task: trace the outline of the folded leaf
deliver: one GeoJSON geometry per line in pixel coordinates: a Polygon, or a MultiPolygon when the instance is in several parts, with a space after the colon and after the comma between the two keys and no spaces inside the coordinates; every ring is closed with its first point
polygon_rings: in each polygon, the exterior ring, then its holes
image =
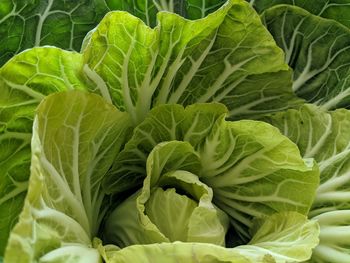
{"type": "Polygon", "coordinates": [[[320,179],[321,183],[316,192],[316,197],[311,210],[309,216],[318,220],[321,228],[320,244],[315,250],[313,254],[313,262],[347,262],[350,257],[349,247],[350,233],[349,223],[350,221],[350,156],[350,136],[349,132],[350,126],[350,111],[343,109],[339,109],[329,113],[321,110],[317,107],[313,105],[305,105],[299,110],[290,110],[286,112],[277,114],[265,119],[277,127],[287,136],[298,145],[302,155],[305,157],[312,157],[318,162],[321,172],[320,179]]]}
{"type": "Polygon", "coordinates": [[[203,243],[184,243],[180,242],[151,244],[147,245],[134,245],[121,249],[117,247],[109,245],[103,247],[100,241],[97,247],[107,263],[114,263],[141,262],[146,263],[150,262],[154,263],[161,262],[191,262],[224,263],[272,263],[303,262],[309,259],[313,249],[318,243],[319,228],[318,223],[314,220],[307,220],[306,216],[292,212],[288,213],[275,214],[260,221],[255,224],[257,231],[249,244],[233,248],[225,248],[216,245],[203,243]]]}
{"type": "Polygon", "coordinates": [[[98,96],[76,91],[66,92],[49,96],[39,106],[34,124],[32,144],[32,152],[31,175],[29,183],[29,188],[24,207],[19,220],[11,233],[5,255],[5,262],[93,262],[101,262],[100,256],[97,250],[92,249],[92,239],[96,234],[106,211],[105,194],[101,189],[101,181],[112,163],[125,139],[125,134],[130,124],[128,115],[117,110],[98,96]]]}
{"type": "Polygon", "coordinates": [[[13,227],[22,208],[24,199],[27,189],[30,170],[30,147],[32,128],[35,109],[43,98],[52,93],[73,89],[84,89],[86,83],[83,77],[78,74],[81,67],[82,58],[80,54],[66,51],[51,47],[44,47],[42,48],[37,48],[26,51],[16,56],[0,69],[0,147],[1,151],[0,156],[0,233],[0,255],[4,255],[3,254],[10,231],[13,227]]]}
{"type": "Polygon", "coordinates": [[[159,144],[153,149],[147,160],[147,176],[144,181],[142,189],[127,199],[113,211],[107,220],[104,231],[107,243],[112,243],[121,247],[125,247],[136,244],[146,244],[177,241],[209,243],[225,246],[225,236],[229,223],[228,216],[221,211],[212,204],[213,190],[200,181],[197,175],[190,172],[199,171],[199,158],[189,143],[174,141],[159,144]]]}

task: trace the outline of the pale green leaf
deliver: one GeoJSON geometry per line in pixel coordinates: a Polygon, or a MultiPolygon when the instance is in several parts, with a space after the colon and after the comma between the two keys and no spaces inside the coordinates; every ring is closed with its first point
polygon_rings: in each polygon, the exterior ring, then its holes
{"type": "Polygon", "coordinates": [[[11,233],[5,255],[5,262],[16,262],[20,263],[29,262],[100,262],[100,257],[97,251],[91,249],[91,241],[96,234],[106,211],[105,202],[105,194],[101,189],[101,181],[112,163],[125,139],[125,133],[130,123],[127,114],[121,113],[98,96],[76,91],[72,91],[48,96],[39,106],[34,124],[32,146],[32,160],[28,194],[18,222],[11,233]]]}

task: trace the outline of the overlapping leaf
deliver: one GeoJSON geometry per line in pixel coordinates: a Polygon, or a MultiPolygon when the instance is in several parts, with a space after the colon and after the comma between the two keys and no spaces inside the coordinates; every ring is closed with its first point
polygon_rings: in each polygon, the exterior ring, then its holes
{"type": "Polygon", "coordinates": [[[158,13],[159,25],[152,30],[140,20],[127,13],[119,12],[109,13],[86,39],[84,45],[84,71],[95,83],[101,94],[120,108],[129,112],[135,123],[140,123],[151,107],[164,103],[188,105],[198,102],[208,102],[213,101],[222,102],[230,109],[230,117],[234,118],[245,117],[254,118],[267,112],[288,108],[300,103],[290,89],[291,73],[284,61],[284,55],[261,22],[259,17],[249,5],[243,1],[236,0],[227,2],[221,9],[201,20],[190,21],[171,13],[158,13]]]}
{"type": "Polygon", "coordinates": [[[305,157],[312,157],[317,161],[320,167],[321,174],[320,178],[321,182],[317,190],[315,201],[309,215],[312,218],[318,219],[321,227],[320,244],[315,250],[313,256],[314,262],[346,262],[350,259],[349,244],[350,227],[349,229],[350,215],[350,138],[349,130],[350,128],[350,112],[344,109],[340,109],[329,113],[319,110],[316,106],[310,105],[306,105],[298,111],[294,110],[290,110],[284,113],[280,113],[270,118],[265,119],[276,126],[287,136],[298,145],[302,155],[305,157]]]}
{"type": "Polygon", "coordinates": [[[334,21],[318,17],[309,13],[303,9],[295,6],[281,5],[266,10],[262,15],[263,20],[279,46],[284,50],[286,63],[288,63],[293,70],[293,89],[297,95],[305,99],[310,102],[320,105],[323,109],[334,109],[344,107],[349,107],[350,103],[350,29],[345,27],[334,21]]]}
{"type": "Polygon", "coordinates": [[[300,7],[315,15],[326,18],[335,20],[341,23],[350,28],[350,0],[249,0],[250,4],[260,13],[269,8],[275,5],[284,4],[299,6],[300,7]]]}
{"type": "Polygon", "coordinates": [[[226,0],[212,0],[208,1],[200,0],[148,0],[144,1],[134,0],[127,0],[123,1],[117,0],[90,0],[69,1],[59,0],[47,0],[43,1],[37,0],[33,1],[27,0],[2,0],[0,4],[0,39],[2,40],[0,44],[0,66],[2,65],[14,55],[28,48],[46,45],[53,45],[68,50],[80,51],[82,41],[86,34],[97,25],[105,14],[112,10],[125,10],[140,18],[147,24],[151,26],[156,26],[156,14],[160,11],[165,11],[174,12],[190,19],[194,19],[201,18],[214,11],[223,4],[226,0]]]}
{"type": "Polygon", "coordinates": [[[0,254],[3,254],[9,232],[16,222],[18,215],[22,208],[24,197],[27,189],[30,170],[30,145],[34,112],[41,100],[51,93],[73,89],[83,89],[86,85],[83,78],[78,73],[81,67],[81,55],[77,53],[63,51],[56,48],[51,47],[49,48],[36,48],[16,56],[0,69],[0,147],[1,151],[0,156],[0,176],[1,180],[0,187],[0,211],[1,215],[0,224],[0,254]]]}
{"type": "Polygon", "coordinates": [[[24,207],[19,220],[11,234],[5,254],[5,261],[22,263],[27,262],[101,262],[99,253],[91,248],[92,238],[96,235],[101,222],[107,209],[105,205],[105,194],[101,188],[101,182],[124,141],[126,132],[130,123],[128,115],[117,110],[98,96],[76,91],[53,95],[47,98],[40,104],[34,126],[32,149],[32,161],[29,188],[24,207]]]}

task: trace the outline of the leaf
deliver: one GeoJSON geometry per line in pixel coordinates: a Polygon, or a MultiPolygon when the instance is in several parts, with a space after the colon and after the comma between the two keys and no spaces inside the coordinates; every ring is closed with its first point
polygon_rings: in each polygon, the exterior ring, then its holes
{"type": "Polygon", "coordinates": [[[110,245],[103,247],[100,242],[98,248],[107,263],[112,263],[141,262],[146,263],[150,262],[154,263],[163,262],[179,262],[238,263],[270,263],[303,262],[311,257],[312,250],[318,243],[319,226],[315,220],[307,220],[306,216],[291,212],[287,213],[276,214],[257,222],[256,226],[258,230],[252,240],[248,245],[231,248],[225,248],[216,245],[205,243],[184,243],[179,241],[171,243],[158,243],[146,245],[135,245],[129,246],[123,249],[110,245]]]}
{"type": "Polygon", "coordinates": [[[259,262],[259,256],[264,253],[268,254],[275,259],[277,263],[282,262],[303,262],[311,257],[312,253],[312,249],[316,247],[319,241],[318,237],[320,232],[318,224],[316,220],[308,220],[306,216],[293,212],[275,214],[265,219],[260,219],[256,221],[254,227],[257,230],[253,237],[248,244],[248,245],[236,247],[241,253],[251,259],[256,259],[252,262],[259,262]]]}
{"type": "Polygon", "coordinates": [[[171,13],[163,12],[158,14],[159,24],[152,30],[139,19],[125,12],[110,12],[84,42],[84,72],[96,85],[97,89],[107,100],[111,101],[120,109],[130,113],[135,124],[140,124],[152,107],[166,103],[188,105],[198,102],[224,102],[229,109],[231,118],[256,118],[263,114],[295,106],[301,103],[290,90],[291,73],[284,61],[283,52],[279,49],[253,9],[242,0],[231,0],[217,11],[200,20],[190,21],[171,13]],[[240,105],[243,100],[246,106],[240,105]]]}
{"type": "Polygon", "coordinates": [[[334,109],[350,106],[350,83],[349,76],[350,68],[349,64],[350,60],[350,29],[343,26],[335,21],[324,19],[309,13],[301,8],[295,6],[281,5],[266,10],[262,15],[263,20],[279,46],[285,51],[285,60],[294,71],[293,78],[293,89],[297,95],[312,103],[319,105],[324,109],[334,109]]]}
{"type": "Polygon", "coordinates": [[[253,121],[246,121],[226,122],[223,118],[219,118],[204,143],[200,145],[198,150],[202,166],[201,179],[214,190],[214,203],[232,218],[232,223],[243,240],[249,240],[250,235],[246,229],[252,227],[252,218],[257,217],[263,217],[277,212],[288,211],[297,211],[302,214],[307,214],[314,199],[314,195],[319,181],[319,173],[317,165],[311,160],[304,160],[300,158],[299,151],[295,144],[280,134],[278,130],[263,122],[253,121]]]}
{"type": "Polygon", "coordinates": [[[86,33],[94,27],[108,10],[104,1],[97,0],[91,1],[66,1],[62,0],[32,1],[26,0],[22,1],[6,0],[2,0],[0,8],[0,34],[2,40],[0,44],[0,65],[2,65],[14,55],[26,49],[39,46],[50,45],[66,49],[80,51],[81,43],[86,33]]]}
{"type": "Polygon", "coordinates": [[[5,255],[5,262],[91,262],[101,262],[98,251],[91,248],[92,238],[96,235],[102,219],[106,211],[105,194],[101,189],[101,181],[112,163],[124,141],[126,132],[130,124],[129,118],[126,113],[121,113],[98,96],[78,91],[72,91],[48,96],[39,106],[34,124],[32,151],[31,175],[25,204],[19,220],[11,233],[5,255]]]}
{"type": "Polygon", "coordinates": [[[313,262],[345,262],[350,258],[350,254],[348,249],[349,243],[350,201],[349,195],[350,189],[350,136],[348,131],[350,128],[350,112],[342,108],[332,112],[323,111],[313,105],[305,105],[299,110],[290,110],[286,112],[276,114],[265,119],[277,127],[287,136],[298,145],[302,155],[305,157],[312,157],[318,162],[321,172],[320,179],[321,183],[316,192],[316,197],[309,215],[310,217],[318,220],[321,228],[320,240],[320,244],[315,250],[313,254],[313,262]]]}
{"type": "Polygon", "coordinates": [[[350,27],[350,4],[349,0],[249,0],[250,4],[253,5],[256,10],[260,13],[269,8],[275,5],[281,4],[285,4],[298,6],[302,8],[315,15],[326,18],[335,20],[343,24],[348,27],[350,27]]]}
{"type": "Polygon", "coordinates": [[[144,122],[135,128],[134,132],[123,150],[118,156],[108,176],[102,184],[106,192],[116,194],[140,187],[146,175],[146,162],[152,150],[160,143],[173,140],[189,142],[199,156],[200,168],[190,167],[187,171],[196,174],[199,179],[214,190],[214,203],[231,217],[231,222],[245,242],[251,238],[248,230],[252,225],[253,218],[260,217],[283,211],[297,211],[303,214],[307,214],[314,199],[314,195],[319,182],[319,173],[318,168],[311,159],[303,160],[296,145],[280,133],[277,129],[266,123],[248,120],[242,121],[225,121],[225,108],[218,104],[195,104],[184,109],[178,105],[164,105],[154,108],[144,122]]]}
{"type": "Polygon", "coordinates": [[[140,18],[147,24],[151,26],[156,26],[156,14],[160,11],[164,11],[175,12],[190,19],[194,19],[201,18],[214,11],[222,5],[225,1],[221,0],[200,1],[196,0],[166,0],[157,0],[139,1],[133,0],[117,1],[109,0],[105,1],[99,0],[85,1],[87,0],[73,1],[58,0],[36,1],[23,0],[25,1],[2,0],[0,8],[0,34],[2,41],[0,44],[0,66],[7,62],[12,56],[26,49],[39,46],[48,45],[59,47],[68,50],[80,51],[82,42],[86,34],[95,27],[105,14],[112,10],[124,10],[140,18]]]}
{"type": "Polygon", "coordinates": [[[0,157],[0,176],[1,180],[0,189],[0,211],[2,211],[0,222],[0,255],[2,255],[5,248],[9,233],[17,221],[17,217],[22,209],[25,195],[27,190],[30,170],[30,146],[33,120],[36,107],[45,96],[56,92],[74,89],[83,89],[87,86],[82,76],[78,73],[81,67],[82,59],[80,54],[65,51],[51,47],[43,47],[26,51],[16,56],[0,69],[0,146],[1,150],[0,157]]]}

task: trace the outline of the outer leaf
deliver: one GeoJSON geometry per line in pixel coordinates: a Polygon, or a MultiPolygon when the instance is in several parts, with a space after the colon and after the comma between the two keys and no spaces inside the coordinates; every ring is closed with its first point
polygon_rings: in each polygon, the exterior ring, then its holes
{"type": "Polygon", "coordinates": [[[152,27],[156,25],[156,16],[157,12],[164,11],[176,13],[186,18],[191,19],[197,19],[202,18],[206,16],[220,7],[227,0],[159,0],[149,0],[143,1],[133,0],[119,1],[107,0],[106,2],[108,6],[111,10],[123,10],[128,12],[140,18],[148,25],[152,27]]]}
{"type": "Polygon", "coordinates": [[[198,156],[190,144],[184,142],[172,141],[157,145],[150,154],[147,160],[147,176],[144,181],[142,189],[125,201],[114,210],[107,220],[104,232],[108,242],[123,247],[138,244],[146,244],[177,241],[209,243],[225,246],[225,236],[229,222],[227,215],[221,211],[212,204],[213,193],[211,189],[200,181],[197,175],[192,173],[200,170],[198,156]]]}
{"type": "Polygon", "coordinates": [[[285,58],[286,62],[293,68],[294,72],[293,79],[294,79],[293,88],[297,95],[305,99],[310,102],[320,105],[325,109],[333,109],[350,106],[350,81],[349,77],[350,69],[350,29],[345,27],[334,21],[321,18],[311,14],[299,7],[284,5],[269,8],[264,12],[262,17],[267,27],[275,39],[277,43],[286,53],[285,58]]]}
{"type": "Polygon", "coordinates": [[[203,17],[220,7],[225,1],[223,0],[212,0],[208,1],[200,0],[148,0],[144,1],[134,0],[125,0],[121,1],[109,0],[81,0],[77,1],[51,0],[42,1],[38,0],[33,1],[27,0],[16,1],[14,0],[2,0],[0,6],[0,37],[2,41],[0,44],[0,66],[2,65],[14,55],[28,48],[31,48],[36,46],[51,45],[70,50],[80,51],[82,41],[87,32],[94,28],[103,16],[110,10],[125,10],[140,18],[149,25],[154,26],[156,23],[156,13],[159,11],[166,11],[175,12],[190,19],[194,19],[203,17]]]}
{"type": "Polygon", "coordinates": [[[318,219],[321,227],[320,244],[315,250],[313,257],[314,262],[346,262],[350,259],[349,246],[349,239],[350,230],[348,226],[350,221],[350,200],[349,196],[350,190],[350,136],[349,132],[350,126],[350,111],[343,109],[328,113],[323,111],[312,105],[306,105],[298,111],[292,110],[282,113],[276,115],[266,119],[276,126],[287,136],[298,145],[302,155],[306,157],[313,157],[318,162],[321,172],[321,183],[318,189],[313,207],[309,215],[313,218],[318,219]]]}
{"type": "Polygon", "coordinates": [[[108,10],[105,2],[100,0],[87,1],[87,0],[72,1],[58,0],[35,1],[25,0],[2,0],[0,6],[0,34],[1,38],[0,49],[0,66],[8,60],[15,54],[23,50],[37,46],[50,45],[56,46],[70,50],[80,50],[81,43],[87,32],[93,28],[108,10]]]}
{"type": "Polygon", "coordinates": [[[31,174],[26,202],[19,221],[11,233],[5,256],[5,262],[75,262],[100,262],[100,257],[98,251],[91,248],[91,240],[96,234],[101,221],[106,211],[106,207],[102,206],[106,194],[101,190],[100,183],[114,159],[124,141],[125,132],[129,125],[129,119],[127,114],[118,112],[112,105],[107,104],[98,96],[76,91],[51,95],[40,104],[34,126],[32,145],[32,157],[31,174]]]}
{"type": "Polygon", "coordinates": [[[343,24],[348,27],[350,27],[350,0],[250,0],[249,2],[254,6],[256,10],[260,13],[269,8],[275,5],[282,4],[296,5],[318,16],[335,20],[343,24]]]}
{"type": "Polygon", "coordinates": [[[47,95],[55,92],[73,89],[83,89],[87,86],[84,80],[78,73],[81,67],[81,55],[76,53],[68,52],[52,47],[44,47],[26,51],[16,56],[0,69],[0,147],[1,151],[0,156],[0,241],[0,255],[2,255],[5,248],[9,233],[16,222],[23,205],[23,201],[28,185],[27,181],[29,177],[30,155],[30,144],[34,112],[40,101],[47,95]]]}
{"type": "Polygon", "coordinates": [[[84,51],[85,72],[95,83],[101,94],[120,108],[129,112],[135,123],[140,123],[145,117],[152,106],[166,103],[187,105],[197,102],[206,102],[213,101],[224,102],[231,112],[230,118],[245,117],[253,118],[265,113],[291,107],[301,102],[294,97],[290,89],[291,76],[287,66],[283,61],[283,54],[261,22],[259,17],[247,3],[241,0],[231,0],[219,10],[200,20],[190,21],[174,14],[163,12],[158,15],[159,25],[152,30],[140,20],[124,12],[113,12],[108,14],[87,40],[84,51]],[[246,104],[240,107],[242,101],[246,104]]]}

